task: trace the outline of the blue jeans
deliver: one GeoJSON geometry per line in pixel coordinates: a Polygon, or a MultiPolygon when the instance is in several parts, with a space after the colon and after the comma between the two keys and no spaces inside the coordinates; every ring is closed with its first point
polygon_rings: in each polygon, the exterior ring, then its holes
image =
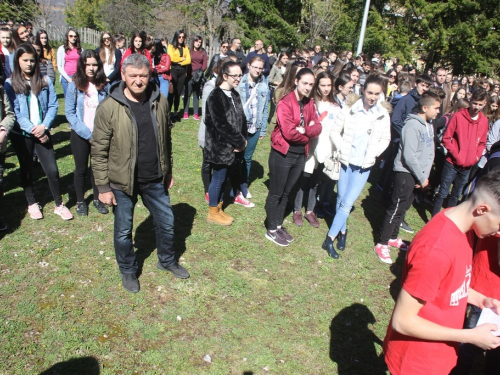
{"type": "MultiPolygon", "coordinates": [[[[64,97],[66,98],[66,94],[68,86],[69,86],[69,82],[62,76],[61,77],[61,83],[63,90],[64,97]]],[[[73,76],[69,76],[70,78],[73,76]]]]}
{"type": "Polygon", "coordinates": [[[342,165],[338,182],[337,187],[338,192],[336,204],[336,213],[330,229],[328,233],[329,236],[335,238],[341,230],[343,234],[346,230],[346,225],[348,217],[355,202],[358,198],[370,175],[371,168],[363,169],[360,167],[352,165],[348,166],[342,165]]]}
{"type": "Polygon", "coordinates": [[[150,183],[137,183],[133,195],[131,196],[119,190],[112,190],[116,200],[117,204],[114,208],[114,242],[116,259],[121,273],[126,274],[135,274],[138,270],[138,266],[135,253],[133,248],[132,235],[134,207],[137,202],[137,197],[140,193],[145,206],[149,211],[153,219],[153,223],[155,230],[158,260],[163,266],[167,267],[175,263],[174,236],[174,217],[170,203],[170,198],[162,182],[152,182],[150,183]]]}
{"type": "Polygon", "coordinates": [[[209,207],[216,207],[220,201],[222,202],[225,183],[229,166],[225,165],[212,164],[212,176],[208,192],[209,194],[209,207]]]}
{"type": "Polygon", "coordinates": [[[159,87],[160,92],[168,99],[169,93],[169,80],[165,79],[164,79],[162,75],[159,75],[157,78],[157,83],[159,87]]]}
{"type": "Polygon", "coordinates": [[[243,195],[246,197],[248,190],[250,172],[253,155],[255,151],[259,139],[260,133],[260,129],[254,134],[249,134],[247,140],[247,145],[244,151],[244,159],[241,165],[242,191],[243,195]]]}
{"type": "Polygon", "coordinates": [[[441,210],[444,200],[448,195],[451,184],[453,183],[453,186],[447,207],[452,207],[456,206],[459,198],[468,180],[470,168],[466,169],[459,168],[455,166],[447,161],[445,161],[441,176],[441,181],[439,190],[435,198],[432,212],[432,216],[435,216],[441,210]]]}

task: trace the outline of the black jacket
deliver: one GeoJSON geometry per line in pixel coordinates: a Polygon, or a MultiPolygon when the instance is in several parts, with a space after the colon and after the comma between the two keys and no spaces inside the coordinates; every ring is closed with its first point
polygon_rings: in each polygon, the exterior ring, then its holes
{"type": "Polygon", "coordinates": [[[223,165],[230,165],[234,163],[235,158],[234,148],[241,148],[245,146],[247,131],[247,123],[240,97],[236,90],[231,90],[232,101],[219,86],[212,91],[207,100],[205,120],[206,129],[204,155],[206,161],[211,163],[223,165]]]}

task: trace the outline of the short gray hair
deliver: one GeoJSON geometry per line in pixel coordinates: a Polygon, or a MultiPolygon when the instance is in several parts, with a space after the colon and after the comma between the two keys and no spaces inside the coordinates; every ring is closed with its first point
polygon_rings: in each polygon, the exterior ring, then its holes
{"type": "Polygon", "coordinates": [[[126,68],[129,66],[131,66],[138,69],[145,67],[147,67],[149,71],[151,67],[149,60],[146,56],[139,53],[134,53],[130,55],[123,61],[122,67],[122,71],[125,72],[126,68]]]}

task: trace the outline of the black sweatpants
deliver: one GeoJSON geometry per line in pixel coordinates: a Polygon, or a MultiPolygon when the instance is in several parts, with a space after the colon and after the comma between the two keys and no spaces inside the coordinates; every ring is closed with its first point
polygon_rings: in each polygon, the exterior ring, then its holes
{"type": "Polygon", "coordinates": [[[178,65],[171,65],[171,76],[172,78],[171,83],[173,86],[173,93],[168,97],[169,101],[169,106],[171,110],[175,113],[177,112],[179,107],[180,99],[184,92],[184,86],[186,75],[186,68],[178,65]]]}
{"type": "Polygon", "coordinates": [[[396,239],[398,236],[400,225],[408,209],[410,208],[414,198],[413,192],[416,184],[415,180],[410,173],[402,172],[394,172],[394,185],[392,193],[392,200],[390,205],[386,212],[381,232],[379,244],[387,245],[390,239],[396,239]]]}
{"type": "MultiPolygon", "coordinates": [[[[74,130],[71,130],[70,139],[71,147],[75,162],[74,183],[77,198],[77,202],[83,202],[84,198],[85,188],[84,189],[86,175],[89,168],[89,160],[91,145],[89,141],[80,137],[74,130]]],[[[93,190],[93,199],[97,201],[99,194],[98,190],[95,184],[94,176],[92,170],[90,170],[91,178],[91,182],[93,190]]]]}
{"type": "Polygon", "coordinates": [[[10,138],[16,154],[19,160],[21,177],[21,184],[24,190],[28,205],[37,203],[34,195],[33,186],[33,154],[35,150],[41,165],[46,175],[53,198],[57,206],[62,205],[62,199],[60,191],[59,174],[50,133],[48,134],[49,140],[45,143],[41,143],[36,137],[26,137],[19,134],[11,133],[10,138]]]}

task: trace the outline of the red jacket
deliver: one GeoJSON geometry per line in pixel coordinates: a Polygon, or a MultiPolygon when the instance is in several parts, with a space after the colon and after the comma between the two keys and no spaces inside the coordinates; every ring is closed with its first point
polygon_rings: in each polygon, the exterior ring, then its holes
{"type": "Polygon", "coordinates": [[[301,121],[299,104],[294,90],[281,99],[278,103],[276,112],[277,117],[276,125],[271,136],[271,146],[277,151],[285,155],[287,154],[291,143],[305,146],[306,157],[308,155],[309,145],[310,138],[317,138],[321,132],[322,126],[319,120],[312,100],[308,98],[303,98],[304,106],[303,113],[305,134],[302,134],[296,130],[301,121]],[[313,125],[309,125],[310,121],[314,121],[313,125]]]}
{"type": "MultiPolygon", "coordinates": [[[[132,54],[132,50],[130,46],[125,52],[123,55],[122,60],[120,66],[120,70],[122,70],[122,66],[123,62],[128,56],[132,54]]],[[[153,70],[153,66],[151,56],[148,50],[146,49],[143,50],[143,55],[145,55],[148,59],[151,67],[151,71],[153,70]]]]}
{"type": "Polygon", "coordinates": [[[466,168],[473,166],[479,161],[485,148],[486,144],[488,129],[488,119],[480,112],[476,120],[471,119],[468,108],[464,108],[454,114],[443,136],[442,144],[448,151],[447,161],[452,164],[459,167],[466,168]]]}
{"type": "Polygon", "coordinates": [[[156,70],[157,73],[162,75],[162,77],[166,80],[170,80],[171,78],[170,70],[171,64],[171,60],[170,56],[166,53],[162,53],[159,64],[155,66],[156,70]]]}

